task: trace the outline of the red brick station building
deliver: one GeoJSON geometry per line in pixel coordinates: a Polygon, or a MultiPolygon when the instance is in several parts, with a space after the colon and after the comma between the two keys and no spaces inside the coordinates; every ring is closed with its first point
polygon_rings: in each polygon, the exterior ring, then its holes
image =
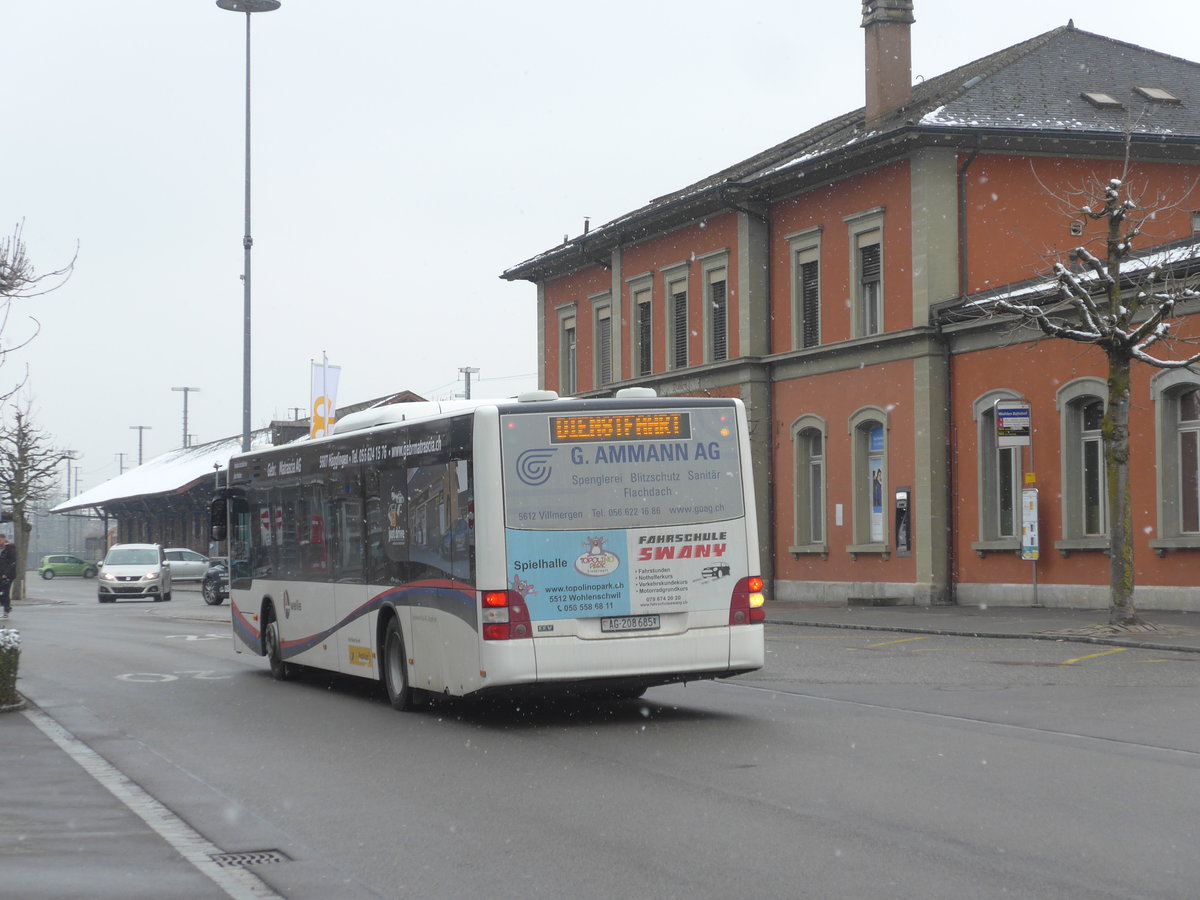
{"type": "MultiPolygon", "coordinates": [[[[1136,246],[1177,279],[1200,273],[1200,65],[1066,25],[913,86],[909,35],[914,19],[911,0],[863,0],[866,104],[515,265],[501,276],[536,286],[541,385],[565,395],[604,396],[629,385],[651,386],[662,395],[737,396],[748,406],[765,560],[775,599],[833,603],[982,604],[1106,607],[1110,596],[1099,423],[1106,397],[1106,358],[1100,349],[1018,328],[1014,320],[961,314],[983,297],[1051,283],[1051,267],[1082,245],[1103,257],[1104,224],[1056,211],[1053,197],[1118,178],[1154,212],[1136,246]],[[1030,445],[997,446],[997,400],[1029,405],[1030,445]],[[1021,558],[1022,490],[1031,476],[1037,488],[1038,560],[1021,558]]],[[[1135,364],[1131,424],[1137,607],[1200,610],[1200,371],[1135,364]]],[[[1184,335],[1200,326],[1196,295],[1176,309],[1184,335]]]]}

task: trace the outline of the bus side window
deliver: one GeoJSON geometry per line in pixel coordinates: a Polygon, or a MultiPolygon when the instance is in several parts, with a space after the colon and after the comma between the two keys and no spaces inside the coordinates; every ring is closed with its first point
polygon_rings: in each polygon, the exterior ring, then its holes
{"type": "Polygon", "coordinates": [[[372,565],[373,573],[370,580],[374,583],[399,584],[410,580],[409,566],[411,530],[409,520],[409,505],[406,494],[407,470],[403,465],[392,465],[380,472],[378,483],[378,509],[381,520],[379,528],[379,546],[376,554],[378,561],[372,565]]]}

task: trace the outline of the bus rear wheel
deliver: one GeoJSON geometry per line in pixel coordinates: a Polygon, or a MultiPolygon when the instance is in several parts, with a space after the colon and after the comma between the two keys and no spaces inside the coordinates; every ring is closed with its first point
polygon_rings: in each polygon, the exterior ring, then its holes
{"type": "Polygon", "coordinates": [[[382,673],[390,704],[394,709],[403,711],[411,708],[413,701],[413,691],[407,680],[407,662],[402,634],[398,620],[393,618],[388,624],[385,634],[382,673]]]}
{"type": "Polygon", "coordinates": [[[276,619],[272,618],[267,624],[264,633],[264,638],[266,653],[270,666],[270,671],[273,678],[279,681],[287,680],[291,674],[291,667],[283,660],[279,627],[276,619]]]}

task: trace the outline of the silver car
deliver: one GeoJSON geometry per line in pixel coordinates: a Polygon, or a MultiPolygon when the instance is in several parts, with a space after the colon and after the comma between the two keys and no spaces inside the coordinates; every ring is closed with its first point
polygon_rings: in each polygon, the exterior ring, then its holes
{"type": "Polygon", "coordinates": [[[114,602],[118,599],[151,599],[155,601],[170,601],[172,578],[171,567],[161,546],[154,544],[118,544],[111,547],[100,565],[98,580],[98,599],[100,603],[114,602]]]}
{"type": "Polygon", "coordinates": [[[185,548],[167,548],[165,552],[166,558],[170,564],[171,574],[173,582],[194,581],[198,582],[203,579],[210,566],[210,561],[208,557],[196,551],[185,548]]]}

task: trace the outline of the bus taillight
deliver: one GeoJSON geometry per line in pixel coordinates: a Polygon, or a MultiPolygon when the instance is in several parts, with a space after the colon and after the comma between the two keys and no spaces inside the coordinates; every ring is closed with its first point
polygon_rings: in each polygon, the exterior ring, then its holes
{"type": "Polygon", "coordinates": [[[531,637],[531,625],[528,609],[521,594],[510,590],[486,591],[481,593],[482,616],[482,632],[484,640],[501,640],[518,639],[531,637]]]}
{"type": "Polygon", "coordinates": [[[765,618],[764,580],[758,576],[741,578],[735,587],[731,597],[729,625],[751,624],[763,622],[765,618]]]}

